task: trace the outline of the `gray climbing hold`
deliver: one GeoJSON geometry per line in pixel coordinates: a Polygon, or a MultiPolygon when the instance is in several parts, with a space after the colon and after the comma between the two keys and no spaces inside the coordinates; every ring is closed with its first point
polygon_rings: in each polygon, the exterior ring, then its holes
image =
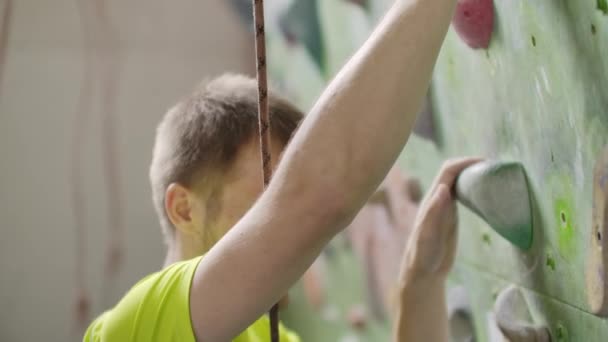
{"type": "Polygon", "coordinates": [[[514,162],[486,161],[472,166],[463,171],[457,180],[456,189],[456,195],[460,202],[484,219],[495,231],[513,244],[523,250],[529,249],[532,244],[533,236],[531,198],[524,168],[520,163],[514,162]]]}
{"type": "Polygon", "coordinates": [[[475,341],[475,331],[473,323],[473,317],[468,294],[466,289],[462,286],[457,286],[449,289],[447,297],[448,299],[448,314],[450,334],[449,342],[471,342],[475,341]]]}
{"type": "Polygon", "coordinates": [[[504,336],[511,342],[551,342],[549,331],[546,327],[534,323],[527,303],[521,291],[516,286],[510,286],[499,294],[495,304],[494,311],[495,316],[498,327],[504,336]]]}

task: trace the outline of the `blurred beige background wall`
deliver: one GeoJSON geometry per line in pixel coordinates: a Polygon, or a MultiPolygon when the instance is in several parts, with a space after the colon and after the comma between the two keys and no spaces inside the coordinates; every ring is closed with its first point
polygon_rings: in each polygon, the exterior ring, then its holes
{"type": "MultiPolygon", "coordinates": [[[[75,225],[71,207],[70,166],[74,125],[84,66],[83,36],[77,2],[105,2],[111,21],[119,32],[122,46],[117,104],[117,145],[126,229],[126,258],[120,274],[103,299],[101,291],[105,248],[108,236],[108,189],[104,176],[102,137],[102,108],[98,90],[87,122],[82,146],[84,185],[88,210],[86,216],[88,243],[86,281],[92,296],[92,313],[97,314],[117,301],[127,289],[143,276],[160,268],[165,254],[159,227],[152,205],[147,175],[155,126],[165,110],[193,87],[202,77],[217,75],[225,71],[252,73],[253,49],[249,34],[223,0],[52,0],[15,0],[6,63],[0,91],[0,341],[67,341],[79,339],[73,333],[75,284],[75,225]]],[[[103,56],[107,51],[97,50],[96,54],[103,56]]]]}

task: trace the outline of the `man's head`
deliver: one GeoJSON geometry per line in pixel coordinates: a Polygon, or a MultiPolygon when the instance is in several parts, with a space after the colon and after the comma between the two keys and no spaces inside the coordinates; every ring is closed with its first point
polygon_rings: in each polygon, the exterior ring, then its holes
{"type": "MultiPolygon", "coordinates": [[[[257,83],[253,80],[239,75],[226,75],[212,81],[203,83],[190,95],[169,110],[158,126],[150,173],[154,204],[159,216],[165,239],[171,247],[175,242],[189,244],[190,253],[199,254],[206,252],[220,237],[246,213],[262,190],[262,178],[259,152],[257,108],[257,83]]],[[[269,99],[272,139],[272,153],[274,164],[304,115],[286,101],[271,94],[269,99]]]]}

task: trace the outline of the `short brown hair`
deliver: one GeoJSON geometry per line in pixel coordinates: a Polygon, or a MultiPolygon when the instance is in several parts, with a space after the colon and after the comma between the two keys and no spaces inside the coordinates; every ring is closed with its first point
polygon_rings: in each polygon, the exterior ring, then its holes
{"type": "MultiPolygon", "coordinates": [[[[211,172],[220,171],[230,166],[240,147],[258,131],[257,104],[257,85],[254,79],[239,75],[225,75],[211,81],[200,84],[191,95],[185,98],[168,111],[158,126],[150,171],[150,178],[154,203],[166,240],[172,239],[175,230],[166,213],[164,205],[166,188],[173,183],[179,183],[185,186],[191,186],[194,178],[204,177],[211,172]]],[[[303,113],[284,99],[270,92],[269,102],[272,136],[286,145],[303,117],[303,113]]]]}

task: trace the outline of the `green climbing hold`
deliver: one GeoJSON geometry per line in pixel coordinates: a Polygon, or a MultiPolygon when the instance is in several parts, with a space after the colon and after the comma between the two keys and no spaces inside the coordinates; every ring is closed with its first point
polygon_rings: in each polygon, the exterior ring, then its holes
{"type": "Polygon", "coordinates": [[[557,342],[568,342],[569,340],[569,335],[567,330],[563,324],[562,323],[558,323],[556,327],[556,334],[555,332],[557,342]]]}
{"type": "Polygon", "coordinates": [[[546,266],[550,268],[553,271],[557,270],[556,269],[556,264],[555,260],[552,255],[551,253],[547,253],[546,260],[546,266]]]}
{"type": "Polygon", "coordinates": [[[533,237],[531,199],[527,179],[524,168],[520,163],[512,162],[486,161],[472,166],[462,172],[458,179],[456,186],[456,195],[460,202],[484,219],[495,231],[513,244],[523,250],[531,248],[533,237]]]}
{"type": "Polygon", "coordinates": [[[597,6],[598,10],[602,11],[604,14],[608,14],[608,0],[597,0],[597,6]]]}

